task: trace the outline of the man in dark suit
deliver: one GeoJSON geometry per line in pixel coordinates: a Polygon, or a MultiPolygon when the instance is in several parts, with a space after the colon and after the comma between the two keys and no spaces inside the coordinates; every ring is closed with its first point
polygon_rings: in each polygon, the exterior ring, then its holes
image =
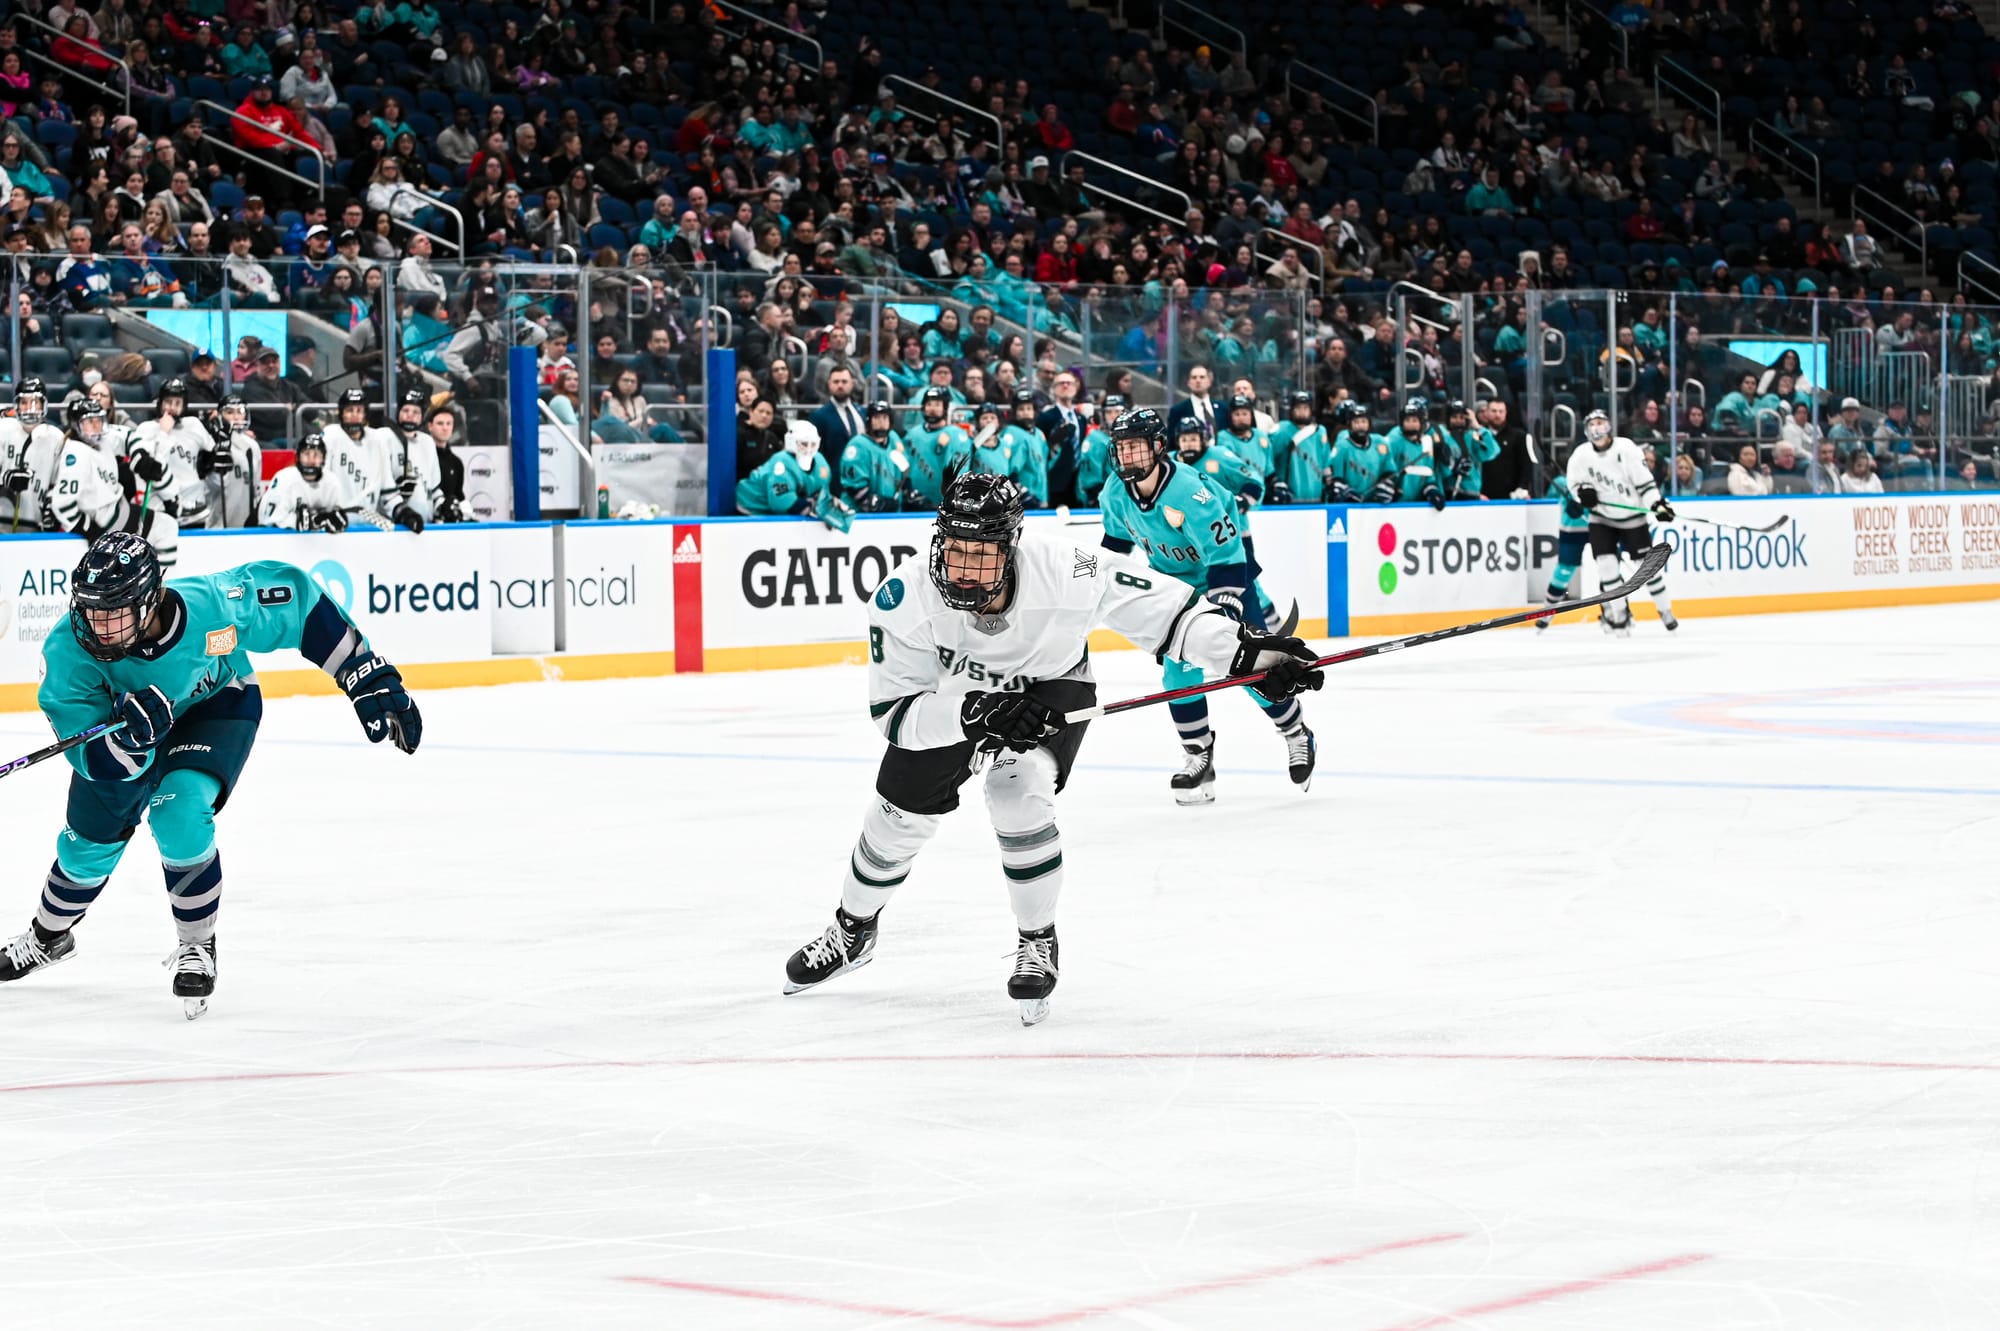
{"type": "Polygon", "coordinates": [[[854,378],[848,369],[841,367],[830,371],[826,387],[829,400],[809,415],[808,420],[820,433],[822,454],[836,459],[850,437],[866,433],[860,406],[853,400],[854,378]]]}
{"type": "Polygon", "coordinates": [[[1177,438],[1180,425],[1191,418],[1199,420],[1207,429],[1212,439],[1220,427],[1218,421],[1222,416],[1221,407],[1211,397],[1213,379],[1210,368],[1198,362],[1188,372],[1186,380],[1189,396],[1173,405],[1169,413],[1168,438],[1177,438]]]}
{"type": "Polygon", "coordinates": [[[1088,403],[1078,403],[1079,381],[1074,371],[1062,370],[1051,380],[1052,403],[1038,414],[1036,423],[1049,444],[1048,479],[1048,498],[1052,504],[1077,503],[1074,493],[1078,459],[1077,451],[1088,427],[1088,403]]]}

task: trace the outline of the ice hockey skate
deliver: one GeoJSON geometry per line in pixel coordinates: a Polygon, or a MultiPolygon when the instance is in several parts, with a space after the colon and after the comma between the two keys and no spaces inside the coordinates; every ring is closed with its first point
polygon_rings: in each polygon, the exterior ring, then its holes
{"type": "Polygon", "coordinates": [[[1287,746],[1288,771],[1291,781],[1303,791],[1309,791],[1316,762],[1316,743],[1313,731],[1301,721],[1291,729],[1280,733],[1287,746]]]}
{"type": "Polygon", "coordinates": [[[1621,615],[1614,617],[1608,608],[1600,620],[1601,630],[1608,636],[1619,638],[1629,638],[1631,633],[1631,612],[1627,608],[1621,615]]]}
{"type": "Polygon", "coordinates": [[[49,934],[32,922],[29,929],[9,942],[0,953],[0,982],[12,981],[70,958],[76,950],[71,931],[49,934]]]}
{"type": "Polygon", "coordinates": [[[1008,994],[1020,1002],[1021,1021],[1024,1026],[1034,1026],[1047,1018],[1049,1010],[1048,998],[1056,986],[1058,975],[1058,942],[1053,924],[1040,930],[1019,933],[1014,971],[1008,982],[1008,994]]]}
{"type": "Polygon", "coordinates": [[[863,919],[852,916],[842,907],[836,907],[836,922],[821,935],[794,953],[787,963],[785,993],[794,994],[810,989],[838,975],[865,965],[871,960],[876,943],[879,915],[863,919]]]}
{"type": "Polygon", "coordinates": [[[1669,610],[1662,609],[1659,613],[1663,627],[1669,632],[1677,631],[1679,625],[1677,617],[1669,610]]]}
{"type": "Polygon", "coordinates": [[[185,1019],[193,1021],[205,1014],[216,985],[217,970],[216,941],[212,938],[204,941],[180,943],[162,964],[172,968],[172,994],[182,999],[185,1019]]]}
{"type": "Polygon", "coordinates": [[[1215,769],[1213,763],[1214,738],[1212,734],[1204,743],[1184,743],[1186,758],[1183,769],[1172,777],[1170,783],[1176,802],[1183,805],[1199,805],[1214,802],[1215,769]]]}

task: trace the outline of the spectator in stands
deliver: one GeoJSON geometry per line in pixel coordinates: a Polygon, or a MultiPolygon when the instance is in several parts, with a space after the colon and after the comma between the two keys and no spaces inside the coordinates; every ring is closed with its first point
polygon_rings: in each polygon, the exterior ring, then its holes
{"type": "Polygon", "coordinates": [[[1726,481],[1729,494],[1737,496],[1757,496],[1770,494],[1772,487],[1770,466],[1761,462],[1758,448],[1755,444],[1745,443],[1738,449],[1737,460],[1730,465],[1726,481]]]}
{"type": "Polygon", "coordinates": [[[1914,437],[1908,418],[1908,407],[1904,401],[1898,400],[1889,403],[1884,416],[1875,429],[1873,436],[1874,451],[1886,455],[1908,454],[1914,452],[1914,437]]]}
{"type": "Polygon", "coordinates": [[[805,405],[793,376],[790,362],[781,356],[772,360],[763,373],[758,377],[757,384],[760,395],[770,400],[782,411],[789,411],[805,405]]]}
{"type": "Polygon", "coordinates": [[[1847,468],[1839,478],[1839,491],[1845,494],[1861,493],[1878,494],[1884,492],[1881,478],[1875,474],[1874,459],[1866,448],[1855,448],[1847,455],[1847,468]]]}
{"type": "Polygon", "coordinates": [[[1748,435],[1755,432],[1755,404],[1760,396],[1757,391],[1758,376],[1754,374],[1743,374],[1736,388],[1722,398],[1715,408],[1715,424],[1717,429],[1727,434],[1748,435]]]}
{"type": "Polygon", "coordinates": [[[445,280],[432,266],[433,243],[428,235],[418,233],[411,236],[407,255],[397,267],[397,290],[408,297],[427,292],[443,300],[448,295],[445,280]]]}
{"type": "MultiPolygon", "coordinates": [[[[1799,456],[1810,457],[1816,455],[1822,432],[1814,420],[1810,403],[1803,400],[1793,402],[1788,418],[1780,429],[1780,442],[1782,447],[1790,450],[1794,458],[1799,456]]],[[[1781,453],[1774,453],[1774,470],[1794,475],[1797,469],[1790,464],[1782,465],[1785,456],[1781,453]]]]}
{"type": "MultiPolygon", "coordinates": [[[[1671,142],[1671,153],[1673,157],[1683,160],[1705,161],[1713,157],[1714,147],[1692,113],[1683,115],[1679,128],[1674,132],[1671,142]]],[[[1790,104],[1796,108],[1795,97],[1790,104]]]]}
{"type": "Polygon", "coordinates": [[[282,443],[290,435],[292,424],[292,409],[304,401],[295,386],[280,373],[281,353],[274,347],[263,347],[259,353],[255,374],[241,385],[239,391],[249,409],[254,432],[264,446],[282,443]]]}
{"type": "Polygon", "coordinates": [[[223,276],[238,299],[267,306],[277,306],[282,300],[282,291],[273,273],[255,258],[252,247],[253,233],[240,221],[229,230],[228,253],[222,264],[223,276]]]}

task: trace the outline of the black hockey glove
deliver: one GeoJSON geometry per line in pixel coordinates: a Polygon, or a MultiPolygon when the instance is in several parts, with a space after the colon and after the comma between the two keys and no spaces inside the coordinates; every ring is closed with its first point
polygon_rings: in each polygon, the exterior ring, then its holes
{"type": "Polygon", "coordinates": [[[1301,692],[1321,688],[1324,681],[1323,670],[1314,668],[1315,654],[1299,638],[1271,636],[1242,627],[1239,631],[1239,648],[1229,670],[1232,676],[1263,672],[1264,678],[1251,685],[1252,690],[1269,701],[1277,702],[1301,692]]]}
{"type": "Polygon", "coordinates": [[[1443,511],[1447,503],[1445,494],[1434,481],[1426,484],[1419,496],[1426,501],[1437,511],[1443,511]]]}
{"type": "Polygon", "coordinates": [[[136,477],[151,483],[161,481],[166,475],[166,468],[158,458],[149,453],[136,453],[131,455],[131,465],[136,477]]]}
{"type": "Polygon", "coordinates": [[[4,478],[4,488],[9,494],[18,495],[28,492],[32,485],[32,475],[26,468],[17,467],[7,471],[4,478]]]}
{"type": "Polygon", "coordinates": [[[405,526],[414,534],[421,534],[425,527],[424,518],[406,503],[398,505],[390,515],[392,522],[405,526]]]}
{"type": "Polygon", "coordinates": [[[229,449],[225,445],[203,450],[198,454],[197,465],[198,474],[205,479],[211,475],[229,476],[233,471],[234,463],[229,449]]]}
{"type": "Polygon", "coordinates": [[[1246,494],[1239,493],[1234,500],[1239,510],[1239,516],[1247,516],[1255,504],[1246,494]]]}
{"type": "Polygon", "coordinates": [[[143,690],[121,694],[114,705],[112,719],[124,723],[124,728],[110,733],[109,742],[133,754],[148,751],[162,743],[173,724],[174,714],[171,700],[156,686],[149,686],[143,690]]]}
{"type": "Polygon", "coordinates": [[[1028,752],[1060,734],[1066,725],[1062,715],[1027,693],[972,692],[964,697],[961,707],[961,727],[967,738],[984,745],[995,745],[1019,752],[1028,752]]]}
{"type": "Polygon", "coordinates": [[[1350,504],[1360,502],[1358,497],[1345,480],[1334,477],[1330,469],[1322,473],[1324,492],[1328,502],[1350,504]]]}
{"type": "Polygon", "coordinates": [[[1367,501],[1375,503],[1393,503],[1397,499],[1399,486],[1398,478],[1392,475],[1385,475],[1372,487],[1367,501]]]}
{"type": "Polygon", "coordinates": [[[397,488],[399,494],[403,500],[407,501],[413,496],[417,488],[417,477],[412,473],[406,473],[400,478],[397,488]]]}
{"type": "Polygon", "coordinates": [[[1067,447],[1075,442],[1077,433],[1075,426],[1066,422],[1057,426],[1050,435],[1048,441],[1052,450],[1059,450],[1067,447]]]}
{"type": "Polygon", "coordinates": [[[1652,505],[1652,512],[1661,522],[1671,522],[1675,520],[1675,513],[1671,505],[1665,497],[1661,497],[1652,505]]]}
{"type": "Polygon", "coordinates": [[[1575,491],[1576,497],[1586,510],[1595,508],[1599,500],[1599,493],[1593,485],[1586,484],[1577,486],[1575,491]]]}
{"type": "Polygon", "coordinates": [[[1573,520],[1587,516],[1587,509],[1579,502],[1573,499],[1564,499],[1563,510],[1565,516],[1573,520]]]}
{"type": "Polygon", "coordinates": [[[1286,481],[1274,481],[1270,491],[1270,503],[1277,505],[1291,505],[1294,501],[1293,492],[1286,481]]]}
{"type": "Polygon", "coordinates": [[[405,688],[399,672],[377,654],[349,661],[338,676],[338,684],[350,699],[371,744],[390,738],[405,754],[416,752],[422,733],[422,719],[416,704],[405,688]]]}
{"type": "Polygon", "coordinates": [[[340,533],[347,529],[349,520],[346,512],[338,508],[325,508],[310,511],[306,516],[307,529],[330,533],[340,533]]]}
{"type": "Polygon", "coordinates": [[[439,503],[435,521],[448,524],[462,522],[466,520],[463,514],[459,501],[447,497],[439,503]]]}

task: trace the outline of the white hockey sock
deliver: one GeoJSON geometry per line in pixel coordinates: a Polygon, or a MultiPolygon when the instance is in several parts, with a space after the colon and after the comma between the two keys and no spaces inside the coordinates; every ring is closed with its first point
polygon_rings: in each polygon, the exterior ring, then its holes
{"type": "Polygon", "coordinates": [[[986,776],[985,790],[990,816],[1000,845],[1002,865],[1018,927],[1026,932],[1040,929],[1052,923],[1063,880],[1060,835],[1054,820],[1057,761],[1047,749],[1036,749],[1024,754],[1001,753],[986,776]]]}
{"type": "MultiPolygon", "coordinates": [[[[1594,556],[1600,588],[1612,588],[1622,579],[1619,557],[1614,553],[1594,556]]],[[[1630,617],[1628,598],[1620,598],[1605,605],[1603,613],[1606,620],[1615,625],[1627,622],[1630,617]]]]}
{"type": "Polygon", "coordinates": [[[842,905],[848,914],[859,918],[873,917],[908,876],[910,862],[935,833],[941,819],[938,815],[919,815],[900,809],[878,797],[871,803],[843,876],[842,905]]]}
{"type": "Polygon", "coordinates": [[[997,833],[1012,907],[1019,929],[1030,932],[1043,928],[1052,923],[1062,884],[1063,862],[1059,829],[1052,823],[1039,830],[1021,834],[997,833]]]}

